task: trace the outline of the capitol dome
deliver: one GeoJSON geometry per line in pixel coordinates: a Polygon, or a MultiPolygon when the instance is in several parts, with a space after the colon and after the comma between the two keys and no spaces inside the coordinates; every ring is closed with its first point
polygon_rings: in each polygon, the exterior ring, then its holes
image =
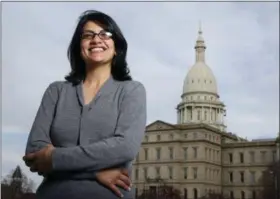
{"type": "Polygon", "coordinates": [[[202,36],[202,32],[200,28],[198,39],[197,39],[195,48],[196,52],[196,61],[189,71],[184,81],[183,90],[183,94],[195,92],[207,92],[215,94],[219,95],[218,94],[216,79],[212,71],[209,66],[206,65],[205,60],[205,51],[206,47],[202,36]]]}
{"type": "Polygon", "coordinates": [[[178,124],[182,124],[186,125],[191,124],[206,124],[212,127],[217,128],[222,131],[226,132],[226,126],[224,121],[226,114],[226,109],[224,103],[220,99],[218,92],[216,79],[212,71],[205,61],[205,54],[206,46],[202,34],[201,28],[199,28],[199,33],[198,37],[196,41],[195,49],[195,53],[196,59],[194,65],[190,69],[184,81],[183,89],[183,93],[181,96],[181,102],[176,106],[177,112],[177,120],[178,124]]]}
{"type": "Polygon", "coordinates": [[[216,94],[218,94],[217,87],[217,85],[215,77],[212,71],[205,63],[201,62],[196,62],[189,71],[184,81],[183,89],[183,93],[198,92],[208,92],[216,94]]]}

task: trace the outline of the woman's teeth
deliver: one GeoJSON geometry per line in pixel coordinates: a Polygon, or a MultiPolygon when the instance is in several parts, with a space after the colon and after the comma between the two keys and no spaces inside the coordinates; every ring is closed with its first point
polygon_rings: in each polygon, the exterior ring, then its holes
{"type": "Polygon", "coordinates": [[[101,52],[105,50],[102,48],[91,48],[90,51],[93,52],[101,52]]]}

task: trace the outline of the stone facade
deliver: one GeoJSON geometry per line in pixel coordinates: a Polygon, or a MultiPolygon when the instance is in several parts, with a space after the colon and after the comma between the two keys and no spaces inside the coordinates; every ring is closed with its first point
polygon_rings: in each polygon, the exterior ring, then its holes
{"type": "Polygon", "coordinates": [[[137,194],[141,194],[144,188],[156,186],[160,183],[155,179],[160,179],[167,184],[174,186],[181,191],[185,198],[192,199],[198,198],[210,192],[222,193],[236,199],[243,199],[255,198],[257,191],[261,188],[259,182],[263,172],[267,169],[268,165],[277,160],[277,149],[275,140],[259,141],[248,141],[241,139],[235,135],[223,132],[217,129],[205,124],[172,125],[162,121],[157,121],[147,126],[146,136],[141,149],[134,163],[133,172],[133,182],[137,189],[137,194]]]}

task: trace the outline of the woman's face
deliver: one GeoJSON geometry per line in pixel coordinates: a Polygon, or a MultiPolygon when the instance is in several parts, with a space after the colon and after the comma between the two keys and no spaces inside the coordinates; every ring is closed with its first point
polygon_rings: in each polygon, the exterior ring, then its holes
{"type": "Polygon", "coordinates": [[[97,22],[88,21],[85,25],[83,29],[81,40],[81,55],[84,60],[87,64],[104,64],[111,63],[112,60],[115,54],[116,55],[114,42],[112,38],[112,33],[104,30],[102,26],[102,25],[97,22]]]}

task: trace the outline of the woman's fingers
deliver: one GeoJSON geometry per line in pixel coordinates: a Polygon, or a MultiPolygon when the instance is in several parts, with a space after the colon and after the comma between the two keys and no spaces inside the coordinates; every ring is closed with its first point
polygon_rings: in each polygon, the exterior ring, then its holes
{"type": "Polygon", "coordinates": [[[129,178],[130,177],[128,177],[125,175],[121,174],[119,177],[119,181],[120,180],[123,182],[129,187],[131,186],[131,182],[129,178]]]}
{"type": "Polygon", "coordinates": [[[123,181],[119,179],[120,180],[117,180],[115,184],[119,187],[120,187],[128,191],[130,190],[130,186],[128,185],[123,181]]]}
{"type": "Polygon", "coordinates": [[[110,186],[109,187],[117,196],[122,197],[124,196],[122,194],[116,185],[112,183],[108,185],[110,186]]]}

